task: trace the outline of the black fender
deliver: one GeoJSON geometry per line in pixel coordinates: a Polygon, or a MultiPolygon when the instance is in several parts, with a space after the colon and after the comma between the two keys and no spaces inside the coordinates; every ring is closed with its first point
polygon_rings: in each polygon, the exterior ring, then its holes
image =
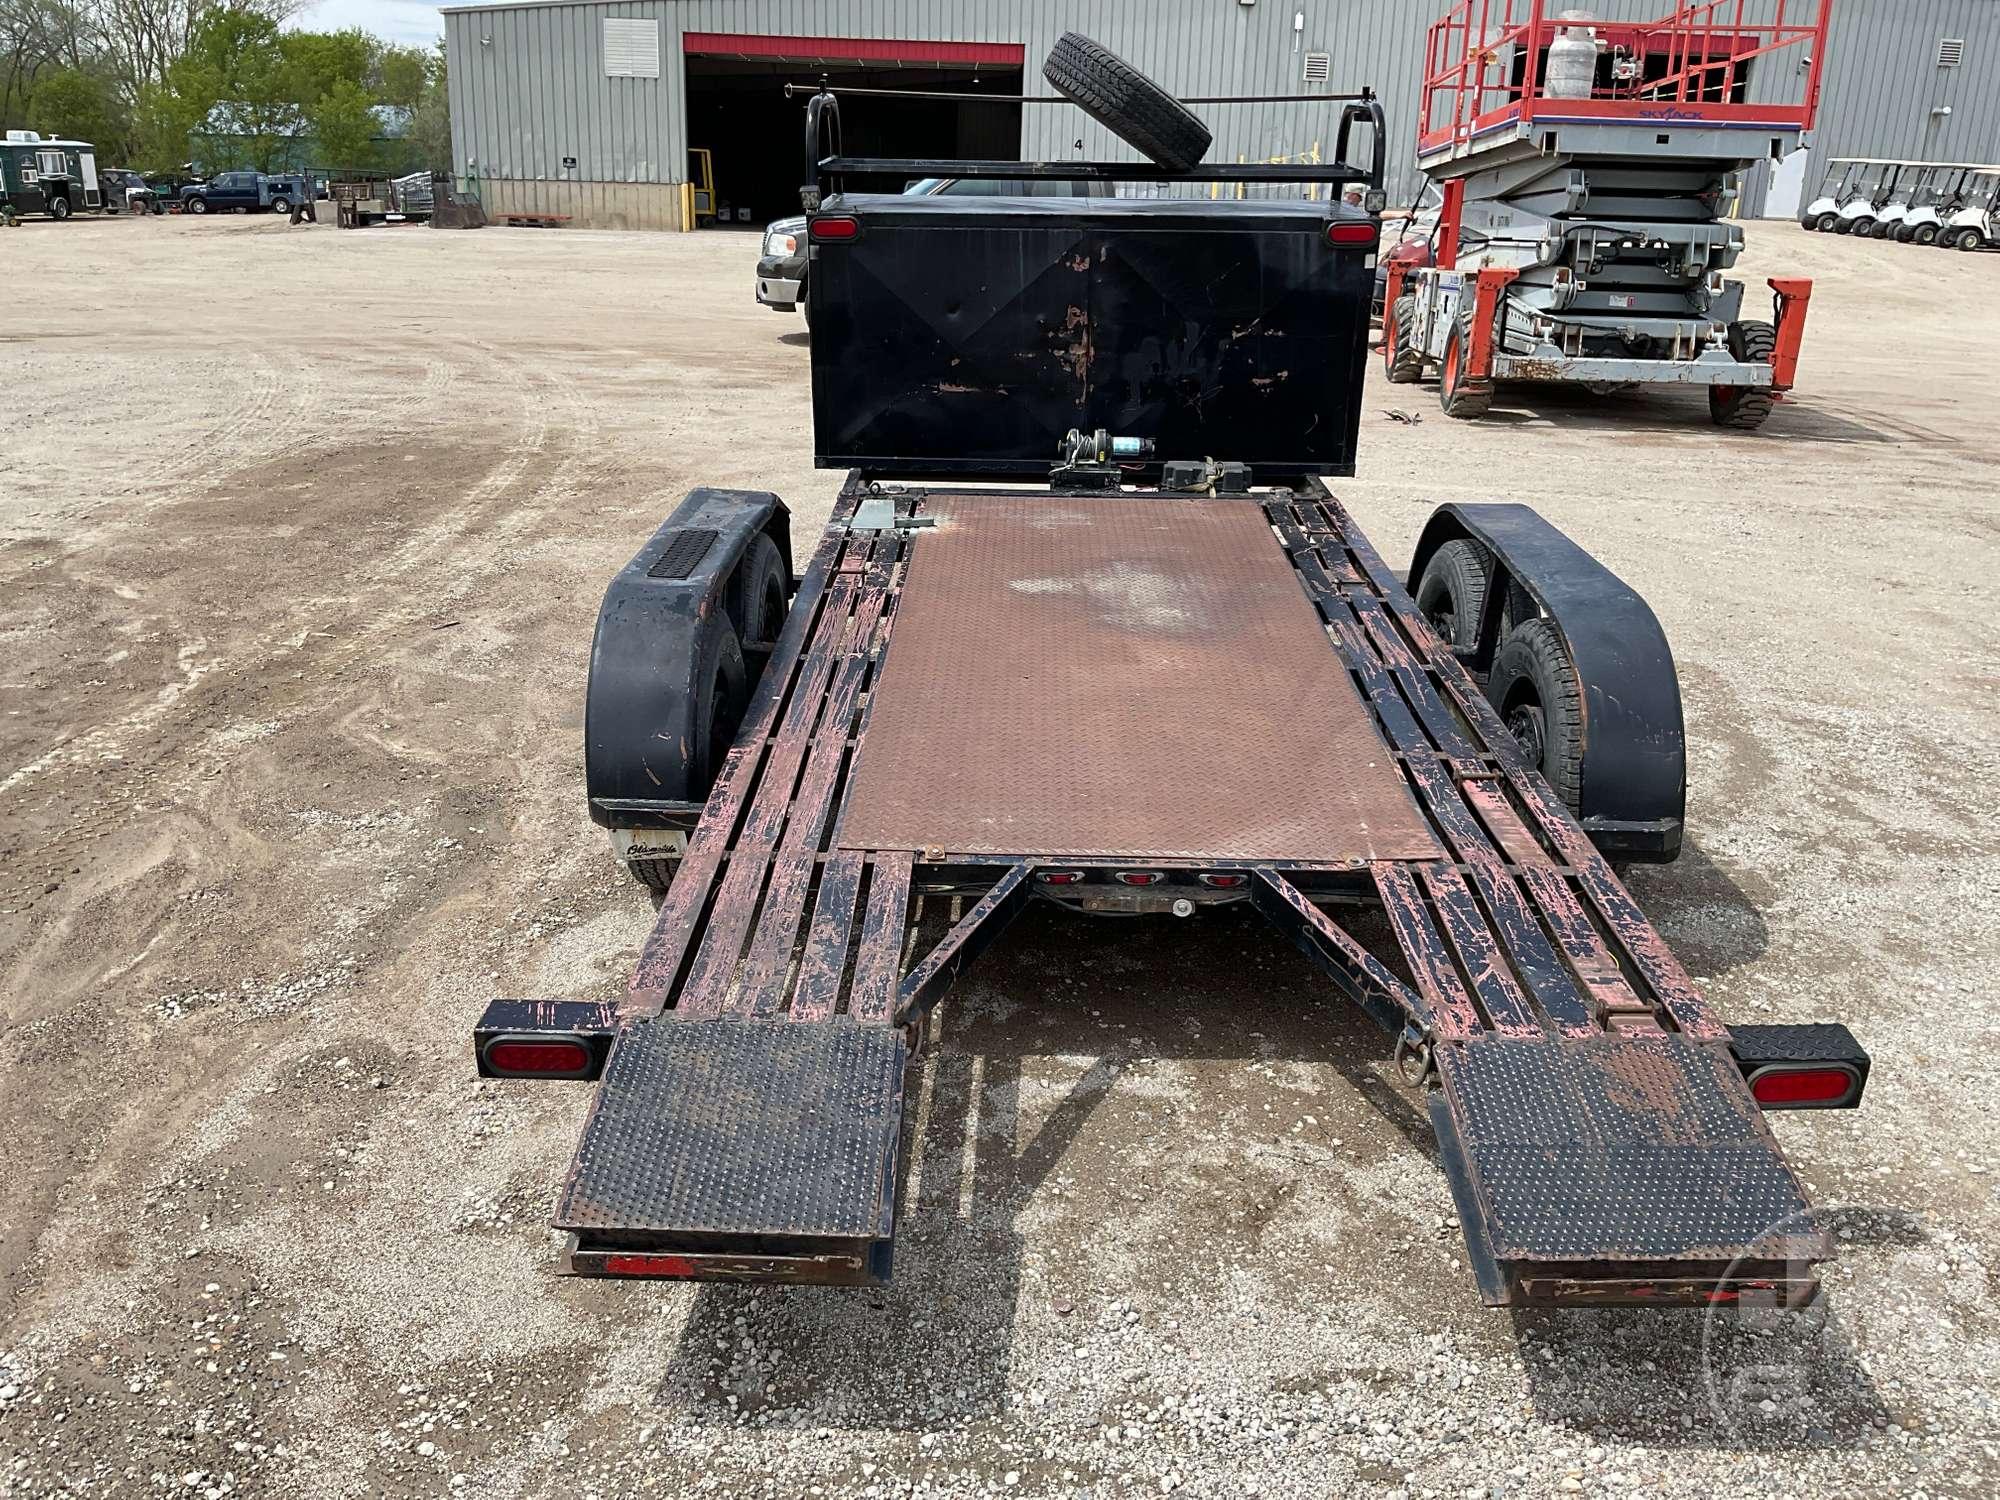
{"type": "Polygon", "coordinates": [[[792,566],[788,508],[773,493],[705,488],[694,489],[611,582],[598,612],[585,704],[585,771],[591,818],[602,826],[624,828],[692,827],[709,788],[691,785],[690,749],[697,675],[717,649],[728,585],[752,540],[763,532],[777,544],[789,578],[792,566]]]}
{"type": "Polygon", "coordinates": [[[1433,512],[1417,544],[1409,573],[1413,590],[1436,549],[1462,537],[1483,544],[1496,559],[1495,585],[1489,592],[1477,646],[1466,664],[1483,677],[1489,670],[1503,634],[1509,580],[1521,585],[1549,617],[1564,641],[1583,690],[1584,746],[1580,822],[1603,853],[1614,858],[1664,863],[1678,856],[1685,814],[1686,756],[1681,693],[1670,647],[1654,613],[1639,594],[1530,507],[1515,503],[1448,504],[1433,512]]]}

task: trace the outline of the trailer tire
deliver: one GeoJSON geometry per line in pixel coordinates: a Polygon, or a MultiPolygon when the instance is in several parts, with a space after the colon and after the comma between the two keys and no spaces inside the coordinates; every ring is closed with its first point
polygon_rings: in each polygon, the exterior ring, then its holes
{"type": "Polygon", "coordinates": [[[59,222],[66,220],[71,216],[71,207],[67,196],[54,196],[49,199],[48,212],[52,220],[59,222]]]}
{"type": "Polygon", "coordinates": [[[1469,314],[1462,314],[1455,322],[1448,336],[1441,366],[1440,402],[1445,415],[1457,419],[1474,419],[1484,415],[1490,408],[1493,394],[1491,380],[1475,383],[1465,375],[1464,366],[1468,359],[1471,334],[1469,314]]]}
{"type": "Polygon", "coordinates": [[[1201,162],[1213,139],[1207,127],[1172,95],[1108,49],[1076,32],[1066,32],[1055,44],[1044,63],[1043,78],[1086,113],[1157,164],[1171,171],[1187,171],[1201,162]]]}
{"type": "Polygon", "coordinates": [[[1513,737],[1573,814],[1581,809],[1583,754],[1582,685],[1562,636],[1552,621],[1538,618],[1524,621],[1505,638],[1495,656],[1487,693],[1513,737]]]}
{"type": "MultiPolygon", "coordinates": [[[[1770,388],[1714,385],[1709,387],[1709,401],[1712,421],[1718,426],[1747,431],[1759,428],[1774,409],[1775,395],[1770,388]]],[[[1775,353],[1775,329],[1769,324],[1758,321],[1744,321],[1729,325],[1727,341],[1737,362],[1772,363],[1775,353]]]]}
{"type": "MultiPolygon", "coordinates": [[[[711,617],[700,647],[705,659],[697,678],[697,700],[691,720],[689,783],[701,799],[710,794],[739,729],[751,690],[746,664],[737,633],[727,617],[711,617]]],[[[665,892],[680,861],[678,856],[626,859],[625,866],[632,878],[654,892],[665,892]]]]}
{"type": "Polygon", "coordinates": [[[1410,331],[1417,315],[1415,295],[1407,294],[1398,298],[1393,307],[1389,309],[1383,344],[1386,376],[1390,383],[1416,383],[1421,379],[1424,367],[1423,355],[1415,348],[1410,331]]]}
{"type": "Polygon", "coordinates": [[[789,607],[789,578],[783,554],[767,533],[760,533],[751,541],[727,587],[725,606],[736,628],[739,644],[747,651],[769,650],[783,626],[789,607]]]}
{"type": "Polygon", "coordinates": [[[1487,599],[1496,569],[1491,551],[1478,542],[1462,538],[1445,543],[1433,553],[1411,591],[1421,613],[1444,643],[1462,656],[1476,650],[1487,599]]]}

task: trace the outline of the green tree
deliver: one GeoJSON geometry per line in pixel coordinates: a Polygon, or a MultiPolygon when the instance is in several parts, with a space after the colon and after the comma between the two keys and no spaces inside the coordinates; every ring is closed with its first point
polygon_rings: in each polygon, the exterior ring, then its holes
{"type": "Polygon", "coordinates": [[[379,101],[413,111],[420,106],[429,82],[432,58],[423,49],[391,45],[383,48],[377,61],[375,73],[375,91],[379,101]]]}
{"type": "Polygon", "coordinates": [[[448,97],[447,65],[444,44],[441,38],[433,53],[426,59],[425,82],[411,120],[409,143],[419,164],[434,171],[454,171],[448,97]]]}
{"type": "Polygon", "coordinates": [[[45,134],[91,142],[110,155],[124,149],[130,123],[108,80],[78,68],[68,67],[40,72],[29,99],[28,116],[31,127],[45,134]]]}
{"type": "Polygon", "coordinates": [[[307,124],[317,143],[319,161],[314,165],[370,171],[379,168],[375,139],[378,126],[369,92],[352,79],[339,79],[306,112],[307,124]]]}

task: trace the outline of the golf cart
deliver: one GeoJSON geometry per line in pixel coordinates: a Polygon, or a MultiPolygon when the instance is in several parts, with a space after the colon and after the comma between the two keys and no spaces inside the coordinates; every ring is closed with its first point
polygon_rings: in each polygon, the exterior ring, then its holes
{"type": "Polygon", "coordinates": [[[1971,165],[1930,165],[1920,170],[1908,207],[1893,229],[1893,236],[1898,242],[1934,245],[1944,222],[1962,206],[1968,181],[1980,169],[1971,165]]]}
{"type": "Polygon", "coordinates": [[[2000,246],[2000,165],[1978,169],[1968,174],[1961,205],[1945,219],[1935,241],[1938,245],[1968,251],[1972,251],[2000,246]]]}
{"type": "Polygon", "coordinates": [[[1878,195],[1886,197],[1890,183],[1885,180],[1891,171],[1901,169],[1903,163],[1879,159],[1855,158],[1834,158],[1829,161],[1820,192],[1803,211],[1800,221],[1803,227],[1821,232],[1852,233],[1857,220],[1866,215],[1872,222],[1878,195]]]}

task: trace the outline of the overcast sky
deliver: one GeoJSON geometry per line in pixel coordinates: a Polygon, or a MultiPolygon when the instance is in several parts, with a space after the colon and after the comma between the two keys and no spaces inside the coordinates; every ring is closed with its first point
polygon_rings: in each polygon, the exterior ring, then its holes
{"type": "Polygon", "coordinates": [[[411,0],[321,0],[302,9],[291,24],[310,30],[336,30],[355,26],[403,45],[429,46],[442,32],[442,23],[437,4],[411,0]]]}

